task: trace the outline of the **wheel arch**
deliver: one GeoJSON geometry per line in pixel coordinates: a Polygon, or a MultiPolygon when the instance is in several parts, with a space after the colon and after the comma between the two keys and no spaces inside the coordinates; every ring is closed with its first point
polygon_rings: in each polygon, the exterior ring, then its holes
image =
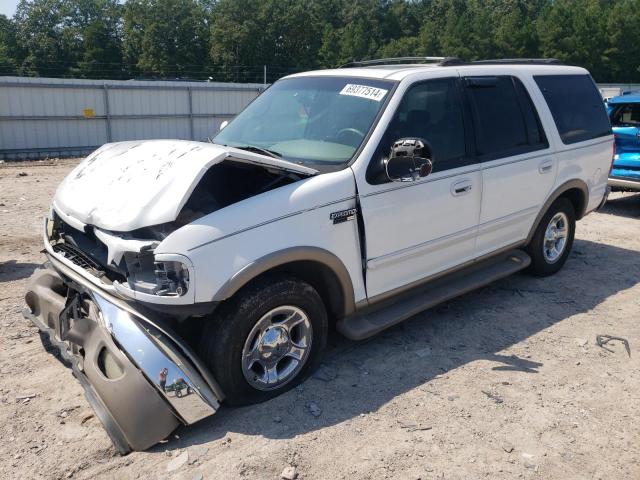
{"type": "Polygon", "coordinates": [[[326,305],[328,313],[335,318],[341,318],[355,312],[355,297],[351,278],[343,262],[334,254],[320,247],[302,246],[289,248],[268,254],[252,262],[233,275],[214,296],[213,301],[223,301],[233,296],[238,290],[266,274],[281,273],[290,274],[307,282],[316,289],[326,305]]]}
{"type": "Polygon", "coordinates": [[[584,215],[587,207],[589,195],[587,186],[585,182],[579,179],[575,179],[564,183],[555,190],[548,198],[539,212],[530,230],[526,240],[526,244],[530,243],[535,232],[542,218],[548,210],[551,205],[559,198],[564,197],[571,201],[576,214],[576,220],[581,219],[584,215]]]}

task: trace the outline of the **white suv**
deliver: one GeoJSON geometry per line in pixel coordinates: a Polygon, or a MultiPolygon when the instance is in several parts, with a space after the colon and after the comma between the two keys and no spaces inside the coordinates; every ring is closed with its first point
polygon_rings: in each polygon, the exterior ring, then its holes
{"type": "Polygon", "coordinates": [[[119,450],[144,449],[168,435],[179,423],[189,424],[215,412],[222,400],[234,405],[263,401],[293,387],[319,362],[331,323],[350,339],[363,339],[449,298],[526,268],[536,275],[552,275],[564,265],[572,246],[576,221],[605,202],[614,146],[610,125],[596,86],[586,70],[546,60],[491,61],[468,63],[443,58],[428,64],[365,62],[349,68],[295,74],[274,83],[209,143],[168,140],[106,144],[83,161],[58,187],[45,228],[46,266],[34,274],[26,293],[27,315],[50,337],[86,388],[88,397],[119,450]]]}

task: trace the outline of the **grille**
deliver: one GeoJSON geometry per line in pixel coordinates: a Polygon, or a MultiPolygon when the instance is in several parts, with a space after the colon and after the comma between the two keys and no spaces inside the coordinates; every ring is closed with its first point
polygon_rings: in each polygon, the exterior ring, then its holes
{"type": "Polygon", "coordinates": [[[82,251],[73,245],[62,243],[53,245],[54,252],[61,254],[67,259],[84,269],[91,270],[94,275],[98,276],[102,276],[104,273],[99,263],[98,263],[82,251]]]}

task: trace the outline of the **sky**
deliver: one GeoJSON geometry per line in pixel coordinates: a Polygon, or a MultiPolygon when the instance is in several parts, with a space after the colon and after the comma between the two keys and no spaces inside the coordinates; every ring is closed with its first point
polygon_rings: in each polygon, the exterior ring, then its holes
{"type": "Polygon", "coordinates": [[[3,14],[11,18],[14,14],[19,0],[0,0],[0,14],[3,14]]]}

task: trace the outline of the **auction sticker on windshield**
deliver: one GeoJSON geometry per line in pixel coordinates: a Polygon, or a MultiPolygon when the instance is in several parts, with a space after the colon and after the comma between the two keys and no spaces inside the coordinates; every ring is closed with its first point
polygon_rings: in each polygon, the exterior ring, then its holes
{"type": "Polygon", "coordinates": [[[362,85],[352,84],[348,84],[341,90],[340,95],[344,95],[355,96],[368,99],[374,100],[380,102],[384,98],[388,91],[388,90],[362,85]]]}

